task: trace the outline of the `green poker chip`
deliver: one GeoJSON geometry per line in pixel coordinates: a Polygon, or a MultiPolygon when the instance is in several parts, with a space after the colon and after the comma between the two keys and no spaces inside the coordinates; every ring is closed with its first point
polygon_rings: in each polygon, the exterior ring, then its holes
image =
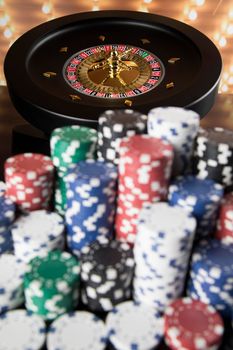
{"type": "Polygon", "coordinates": [[[51,155],[53,163],[56,168],[57,172],[55,190],[55,197],[54,199],[55,209],[60,215],[64,215],[66,208],[66,187],[65,176],[69,167],[81,161],[89,159],[96,159],[96,147],[98,135],[96,130],[91,128],[78,126],[79,125],[74,125],[54,129],[51,135],[50,141],[51,155]]]}
{"type": "Polygon", "coordinates": [[[54,205],[55,209],[60,215],[64,216],[66,208],[66,184],[65,180],[66,172],[58,171],[56,175],[56,179],[54,195],[54,205]]]}
{"type": "Polygon", "coordinates": [[[91,128],[74,125],[55,129],[52,133],[50,139],[51,157],[53,161],[54,166],[65,172],[69,165],[78,163],[80,161],[88,159],[94,159],[96,156],[97,130],[91,128]]]}
{"type": "Polygon", "coordinates": [[[72,311],[77,306],[79,298],[80,269],[80,265],[77,259],[69,253],[60,251],[54,251],[49,253],[44,257],[35,257],[29,264],[29,270],[24,277],[24,287],[26,306],[27,310],[42,316],[46,320],[52,320],[64,313],[72,311]]]}

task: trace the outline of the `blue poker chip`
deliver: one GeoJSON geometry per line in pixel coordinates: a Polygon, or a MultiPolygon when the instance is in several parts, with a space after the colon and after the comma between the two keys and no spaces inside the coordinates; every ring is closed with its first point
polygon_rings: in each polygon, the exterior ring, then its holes
{"type": "Polygon", "coordinates": [[[171,205],[177,205],[183,208],[192,214],[198,221],[197,236],[203,237],[209,235],[215,228],[218,211],[219,206],[224,193],[223,188],[221,185],[210,179],[200,179],[192,175],[177,178],[170,186],[169,191],[168,200],[171,205]]]}
{"type": "Polygon", "coordinates": [[[67,197],[66,224],[68,240],[68,247],[74,254],[79,255],[83,247],[90,244],[96,240],[98,236],[105,236],[111,238],[113,235],[115,211],[116,207],[116,189],[117,169],[114,164],[91,160],[79,162],[76,166],[71,167],[66,177],[67,187],[67,197]]]}
{"type": "Polygon", "coordinates": [[[15,205],[9,198],[4,195],[0,195],[0,228],[3,227],[8,228],[12,223],[15,217],[15,209],[16,211],[15,205]]]}
{"type": "Polygon", "coordinates": [[[83,311],[78,311],[63,315],[58,318],[50,325],[47,337],[47,350],[89,350],[94,348],[96,350],[103,350],[106,348],[107,336],[107,332],[106,327],[103,321],[93,314],[89,312],[83,311]]]}
{"type": "Polygon", "coordinates": [[[190,276],[187,289],[187,294],[192,297],[211,304],[221,313],[223,317],[230,318],[233,306],[233,245],[224,245],[221,241],[213,239],[201,241],[195,250],[193,254],[191,266],[190,276]]]}
{"type": "Polygon", "coordinates": [[[0,228],[0,255],[4,253],[14,252],[13,251],[13,244],[12,237],[10,229],[5,229],[1,230],[0,228]]]}
{"type": "Polygon", "coordinates": [[[43,320],[38,315],[34,315],[24,310],[14,310],[0,315],[0,329],[1,349],[13,350],[17,349],[18,350],[40,350],[45,343],[46,331],[46,326],[43,320]]]}
{"type": "Polygon", "coordinates": [[[155,308],[142,304],[131,301],[128,301],[117,305],[107,316],[106,323],[109,341],[116,349],[131,349],[150,350],[155,348],[158,346],[162,339],[164,331],[164,324],[163,317],[157,313],[155,308]]]}

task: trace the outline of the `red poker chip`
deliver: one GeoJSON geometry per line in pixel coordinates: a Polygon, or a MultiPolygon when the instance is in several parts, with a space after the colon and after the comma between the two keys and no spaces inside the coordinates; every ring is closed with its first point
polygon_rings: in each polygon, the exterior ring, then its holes
{"type": "Polygon", "coordinates": [[[147,135],[136,135],[123,139],[120,144],[119,175],[118,182],[119,182],[117,210],[115,227],[117,239],[122,239],[132,244],[137,231],[137,221],[139,213],[145,203],[149,203],[166,200],[169,181],[171,173],[173,157],[173,147],[168,143],[160,139],[147,135]]]}
{"type": "Polygon", "coordinates": [[[137,161],[142,164],[150,163],[150,160],[158,160],[162,159],[167,158],[173,159],[173,146],[166,141],[147,135],[135,135],[130,137],[122,139],[120,143],[120,156],[128,154],[132,157],[136,157],[137,161]]]}
{"type": "Polygon", "coordinates": [[[220,208],[219,217],[217,225],[217,229],[215,235],[216,238],[221,240],[225,243],[233,244],[233,193],[229,193],[229,194],[225,196],[223,200],[220,208]]]}
{"type": "Polygon", "coordinates": [[[170,347],[175,350],[185,349],[192,350],[205,350],[209,348],[220,344],[224,331],[224,325],[221,317],[213,307],[198,300],[193,300],[190,298],[182,298],[176,300],[166,309],[164,321],[165,327],[165,340],[170,347]]]}
{"type": "Polygon", "coordinates": [[[6,193],[22,210],[37,210],[49,207],[49,202],[52,194],[54,175],[54,167],[51,159],[47,156],[41,154],[27,153],[23,153],[7,159],[5,163],[5,171],[6,193]]]}
{"type": "Polygon", "coordinates": [[[20,154],[9,158],[5,161],[5,176],[8,177],[17,176],[25,180],[26,179],[29,181],[35,181],[39,177],[43,176],[47,174],[53,173],[54,169],[52,161],[49,157],[41,154],[31,153],[20,154]]]}

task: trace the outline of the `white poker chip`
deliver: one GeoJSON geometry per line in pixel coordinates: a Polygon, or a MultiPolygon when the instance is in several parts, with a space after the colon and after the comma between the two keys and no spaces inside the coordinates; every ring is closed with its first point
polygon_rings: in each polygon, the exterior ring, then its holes
{"type": "Polygon", "coordinates": [[[49,212],[45,210],[37,210],[21,216],[16,220],[12,228],[12,237],[14,245],[14,252],[17,257],[23,261],[28,262],[36,256],[44,256],[50,251],[56,249],[63,249],[64,245],[64,223],[62,217],[58,214],[54,212],[49,212]]]}
{"type": "Polygon", "coordinates": [[[77,312],[66,314],[61,316],[52,323],[49,329],[47,340],[47,346],[48,350],[104,350],[106,346],[107,332],[106,327],[103,321],[98,318],[93,314],[89,312],[83,311],[75,311],[77,312]]]}
{"type": "Polygon", "coordinates": [[[44,322],[39,316],[31,314],[24,310],[14,310],[1,315],[0,318],[0,350],[40,350],[45,342],[46,327],[44,322]]]}
{"type": "Polygon", "coordinates": [[[148,124],[153,123],[153,122],[158,120],[163,123],[164,122],[171,125],[181,126],[184,122],[188,125],[195,125],[198,129],[199,125],[200,117],[196,112],[182,108],[178,107],[158,107],[151,110],[150,111],[148,115],[148,124]]]}
{"type": "Polygon", "coordinates": [[[15,256],[10,254],[4,254],[0,256],[0,286],[1,294],[3,294],[4,289],[6,292],[10,291],[15,290],[21,287],[23,282],[23,275],[25,271],[25,265],[21,262],[19,262],[15,256]]]}
{"type": "Polygon", "coordinates": [[[142,304],[138,304],[131,301],[128,301],[117,305],[108,315],[106,321],[109,340],[117,350],[133,350],[131,349],[149,350],[154,349],[160,342],[163,336],[164,321],[162,317],[158,314],[154,308],[142,304]]]}
{"type": "Polygon", "coordinates": [[[59,236],[63,233],[64,229],[64,225],[63,220],[59,214],[53,212],[49,212],[45,210],[37,210],[25,215],[21,216],[18,220],[16,220],[12,229],[12,233],[18,240],[22,239],[23,240],[27,237],[32,240],[39,242],[44,241],[44,239],[49,238],[51,234],[55,237],[59,236]]]}
{"type": "Polygon", "coordinates": [[[196,220],[190,215],[185,212],[182,207],[175,206],[171,206],[165,202],[159,202],[153,204],[147,208],[142,209],[141,213],[139,217],[139,226],[142,225],[148,229],[153,236],[153,231],[158,230],[159,232],[163,232],[167,235],[169,239],[173,240],[177,240],[177,237],[184,237],[184,230],[188,230],[192,233],[196,227],[196,220]]]}
{"type": "Polygon", "coordinates": [[[170,302],[181,296],[184,288],[184,282],[187,274],[192,247],[195,234],[196,220],[180,207],[173,207],[164,202],[160,202],[149,205],[142,210],[139,218],[138,231],[136,237],[134,248],[134,256],[136,265],[133,286],[133,297],[135,301],[141,302],[155,307],[162,312],[170,302]]]}

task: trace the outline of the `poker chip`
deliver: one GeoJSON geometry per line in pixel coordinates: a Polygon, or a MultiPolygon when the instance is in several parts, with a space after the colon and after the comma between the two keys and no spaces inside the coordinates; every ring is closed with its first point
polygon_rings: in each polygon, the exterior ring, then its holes
{"type": "Polygon", "coordinates": [[[6,313],[0,316],[0,328],[1,350],[29,350],[40,350],[43,346],[45,342],[46,334],[46,326],[43,320],[39,316],[31,314],[24,310],[15,310],[6,313]]]}
{"type": "Polygon", "coordinates": [[[12,235],[14,248],[14,252],[17,257],[23,261],[28,262],[32,259],[37,256],[44,256],[50,251],[57,249],[63,249],[65,241],[64,235],[64,231],[65,227],[62,217],[58,214],[54,212],[50,212],[43,210],[37,210],[20,216],[15,222],[11,229],[12,235]]]}
{"type": "Polygon", "coordinates": [[[224,245],[221,241],[214,239],[202,240],[195,249],[193,254],[187,290],[187,295],[195,299],[211,305],[225,318],[230,318],[233,307],[233,245],[224,245]]]}
{"type": "Polygon", "coordinates": [[[76,163],[87,158],[93,158],[95,153],[96,148],[97,136],[97,131],[93,129],[76,125],[72,125],[54,129],[51,135],[50,141],[51,151],[51,157],[53,161],[54,166],[58,168],[62,171],[66,171],[68,166],[76,163]]]}
{"type": "Polygon", "coordinates": [[[215,238],[219,239],[225,244],[233,244],[233,193],[228,193],[223,199],[220,208],[218,220],[217,225],[217,229],[215,234],[215,238]]]}
{"type": "Polygon", "coordinates": [[[54,165],[57,171],[56,177],[55,196],[55,209],[59,214],[64,215],[66,207],[66,186],[65,177],[69,166],[76,164],[81,161],[88,159],[94,159],[96,155],[97,131],[93,129],[76,125],[72,125],[54,129],[51,135],[50,140],[51,157],[54,165]]]}
{"type": "Polygon", "coordinates": [[[158,202],[150,205],[142,210],[139,218],[138,231],[136,237],[134,249],[135,265],[136,263],[133,285],[133,300],[150,305],[163,312],[167,305],[182,295],[184,291],[186,275],[187,275],[193,242],[195,234],[196,220],[188,213],[178,206],[169,206],[169,204],[164,202],[158,202]]]}
{"type": "Polygon", "coordinates": [[[108,110],[103,113],[99,118],[98,131],[98,140],[97,155],[99,160],[112,162],[117,166],[119,162],[119,151],[120,143],[121,139],[128,136],[132,136],[138,134],[145,134],[147,127],[147,116],[140,113],[136,111],[129,109],[123,110],[108,110]]]}
{"type": "Polygon", "coordinates": [[[210,179],[200,179],[192,175],[188,175],[181,177],[179,177],[170,185],[169,190],[168,200],[170,205],[177,205],[183,208],[197,219],[197,225],[196,238],[203,238],[212,234],[215,228],[218,214],[218,211],[223,194],[223,187],[219,184],[210,179]]]}
{"type": "Polygon", "coordinates": [[[2,254],[0,257],[0,314],[8,310],[13,309],[19,306],[23,303],[24,299],[23,290],[23,275],[25,271],[25,266],[22,262],[18,261],[14,255],[8,254],[2,254]]]}
{"type": "Polygon", "coordinates": [[[193,300],[190,298],[182,298],[176,300],[168,306],[165,312],[164,323],[165,327],[165,339],[168,346],[173,350],[179,350],[184,349],[195,350],[218,349],[221,343],[224,330],[223,320],[216,310],[211,306],[197,300],[193,300]]]}
{"type": "Polygon", "coordinates": [[[83,304],[87,306],[87,308],[95,312],[106,312],[110,310],[117,304],[130,298],[131,294],[131,287],[134,270],[134,262],[132,250],[128,244],[117,241],[110,240],[105,237],[99,237],[96,242],[93,243],[89,246],[84,247],[80,259],[82,263],[81,268],[82,289],[81,294],[83,304]]]}
{"type": "Polygon", "coordinates": [[[159,107],[151,110],[148,115],[148,134],[155,137],[160,138],[169,142],[173,145],[174,149],[173,176],[183,175],[185,173],[190,169],[194,143],[195,138],[197,134],[199,128],[200,118],[196,112],[176,107],[159,107]]]}
{"type": "Polygon", "coordinates": [[[21,210],[29,211],[49,208],[53,188],[54,174],[54,168],[51,159],[45,155],[32,153],[23,153],[25,154],[20,154],[7,159],[4,166],[5,168],[6,193],[14,203],[16,203],[21,210]]]}
{"type": "Polygon", "coordinates": [[[113,236],[116,201],[117,175],[117,170],[114,164],[91,160],[80,162],[69,170],[66,177],[67,189],[67,208],[65,218],[66,218],[67,238],[68,246],[72,253],[79,256],[81,249],[85,246],[95,241],[98,236],[106,236],[110,238],[113,236]]]}
{"type": "Polygon", "coordinates": [[[106,322],[109,340],[116,350],[133,350],[131,349],[150,350],[156,348],[162,340],[163,334],[163,327],[164,325],[163,318],[157,313],[155,309],[143,304],[132,302],[134,301],[128,301],[119,304],[107,315],[106,322]]]}
{"type": "Polygon", "coordinates": [[[194,152],[193,171],[198,177],[203,179],[208,178],[212,179],[217,182],[224,185],[225,189],[230,189],[233,183],[233,131],[217,127],[213,128],[205,129],[200,128],[197,137],[196,144],[194,152]]]}
{"type": "Polygon", "coordinates": [[[6,184],[2,181],[0,181],[0,197],[4,195],[5,195],[6,189],[6,184]]]}
{"type": "Polygon", "coordinates": [[[79,296],[80,267],[79,263],[75,257],[68,253],[57,250],[58,251],[49,252],[45,258],[37,257],[30,261],[29,265],[29,269],[24,276],[24,287],[26,306],[27,310],[40,315],[47,320],[52,320],[64,313],[74,310],[77,305],[79,296]]]}
{"type": "Polygon", "coordinates": [[[15,204],[10,200],[11,199],[6,197],[5,192],[5,191],[1,193],[1,188],[0,191],[0,255],[7,252],[12,252],[13,250],[13,245],[11,233],[11,226],[14,220],[15,216],[15,204]]]}
{"type": "Polygon", "coordinates": [[[12,199],[8,198],[4,195],[0,196],[0,232],[2,228],[6,229],[7,228],[11,225],[14,220],[15,216],[15,204],[10,200],[12,199]]]}
{"type": "Polygon", "coordinates": [[[96,350],[104,350],[106,346],[107,333],[105,323],[95,315],[89,312],[85,311],[77,311],[72,313],[66,314],[61,316],[53,322],[50,326],[48,331],[47,342],[47,346],[48,350],[87,350],[91,349],[96,350]]]}
{"type": "Polygon", "coordinates": [[[6,253],[12,253],[13,251],[13,243],[12,238],[11,231],[12,230],[8,229],[1,228],[0,231],[0,255],[6,253]]]}
{"type": "Polygon", "coordinates": [[[119,171],[118,184],[119,182],[118,193],[117,211],[115,225],[117,239],[133,244],[136,236],[138,215],[143,206],[147,203],[155,202],[167,199],[168,184],[170,179],[173,156],[173,147],[165,141],[146,135],[136,135],[122,140],[120,146],[119,171]]]}

